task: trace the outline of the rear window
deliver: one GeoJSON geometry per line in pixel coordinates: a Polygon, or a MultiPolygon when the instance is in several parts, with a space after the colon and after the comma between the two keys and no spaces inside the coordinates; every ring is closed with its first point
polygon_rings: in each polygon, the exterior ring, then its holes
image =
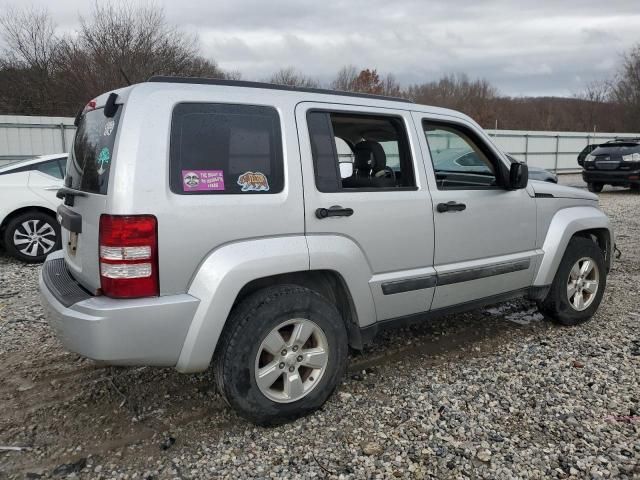
{"type": "Polygon", "coordinates": [[[282,192],[284,181],[282,144],[279,117],[277,111],[271,107],[224,104],[210,104],[182,103],[174,108],[172,119],[170,155],[170,189],[177,194],[267,194],[282,192]]]}
{"type": "Polygon", "coordinates": [[[110,118],[105,116],[102,108],[90,111],[84,114],[79,123],[75,138],[72,152],[67,163],[67,183],[71,188],[91,193],[106,194],[108,186],[109,172],[113,159],[113,149],[122,107],[118,106],[115,115],[110,118]]]}

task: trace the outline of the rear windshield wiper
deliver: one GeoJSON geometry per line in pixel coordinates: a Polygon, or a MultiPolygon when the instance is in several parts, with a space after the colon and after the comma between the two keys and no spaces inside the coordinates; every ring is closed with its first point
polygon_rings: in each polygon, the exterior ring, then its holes
{"type": "Polygon", "coordinates": [[[59,188],[56,194],[56,197],[64,200],[65,205],[72,206],[74,205],[74,199],[76,196],[81,197],[88,197],[87,193],[67,187],[66,186],[59,188]]]}

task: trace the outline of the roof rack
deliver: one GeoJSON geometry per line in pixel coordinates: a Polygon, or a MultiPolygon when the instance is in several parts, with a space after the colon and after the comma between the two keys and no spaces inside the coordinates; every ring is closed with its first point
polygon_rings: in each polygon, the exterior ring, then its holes
{"type": "Polygon", "coordinates": [[[195,77],[159,76],[152,76],[146,82],[171,83],[181,83],[192,84],[215,85],[278,90],[322,94],[363,98],[410,103],[415,103],[407,98],[396,97],[344,91],[315,88],[298,87],[261,82],[234,80],[215,79],[195,77]]]}
{"type": "Polygon", "coordinates": [[[640,142],[640,137],[631,137],[617,136],[612,140],[607,141],[606,143],[611,143],[618,142],[616,143],[631,142],[640,142]]]}

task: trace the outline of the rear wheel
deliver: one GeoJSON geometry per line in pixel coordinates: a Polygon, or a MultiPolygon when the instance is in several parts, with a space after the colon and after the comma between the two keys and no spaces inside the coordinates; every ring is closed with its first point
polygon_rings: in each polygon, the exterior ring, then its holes
{"type": "Polygon", "coordinates": [[[9,221],[4,233],[4,244],[8,254],[19,260],[29,263],[42,262],[50,252],[60,249],[61,244],[59,224],[53,216],[39,211],[32,211],[21,214],[9,221]]]}
{"type": "Polygon", "coordinates": [[[538,305],[540,310],[557,323],[570,326],[585,322],[593,316],[598,308],[603,296],[606,283],[606,270],[604,257],[600,249],[592,240],[581,237],[573,237],[569,243],[546,299],[538,305]]]}
{"type": "Polygon", "coordinates": [[[640,184],[631,184],[630,187],[631,190],[634,191],[639,192],[640,190],[640,184]]]}
{"type": "Polygon", "coordinates": [[[251,295],[235,308],[229,319],[223,336],[220,340],[215,362],[217,385],[225,400],[244,417],[258,424],[271,425],[285,422],[310,412],[320,407],[335,389],[344,374],[348,349],[345,325],[335,306],[314,291],[302,287],[287,285],[263,289],[251,295]]]}
{"type": "Polygon", "coordinates": [[[598,193],[602,191],[604,186],[602,183],[596,182],[589,182],[588,184],[587,182],[587,187],[590,192],[598,193]]]}

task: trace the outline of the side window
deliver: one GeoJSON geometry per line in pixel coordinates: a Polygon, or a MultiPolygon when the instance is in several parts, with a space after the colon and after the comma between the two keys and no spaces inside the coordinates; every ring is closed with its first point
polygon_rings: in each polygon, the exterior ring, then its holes
{"type": "Polygon", "coordinates": [[[416,185],[409,145],[404,124],[401,118],[390,116],[319,111],[311,111],[307,115],[315,171],[316,185],[319,191],[330,192],[357,189],[414,189],[416,185]]]}
{"type": "Polygon", "coordinates": [[[277,111],[271,107],[225,104],[182,103],[174,108],[172,119],[170,154],[170,187],[172,192],[178,194],[268,194],[282,191],[284,184],[284,169],[280,123],[277,111]]]}
{"type": "Polygon", "coordinates": [[[37,164],[36,169],[41,172],[50,176],[54,177],[58,179],[63,179],[63,174],[61,170],[59,165],[58,160],[53,160],[45,162],[37,164]]]}
{"type": "Polygon", "coordinates": [[[496,171],[496,166],[491,160],[488,152],[482,148],[482,144],[471,137],[472,134],[463,127],[449,124],[424,121],[423,126],[430,153],[433,166],[435,172],[437,185],[439,189],[455,188],[459,189],[472,188],[489,188],[499,186],[499,175],[496,171]]]}

